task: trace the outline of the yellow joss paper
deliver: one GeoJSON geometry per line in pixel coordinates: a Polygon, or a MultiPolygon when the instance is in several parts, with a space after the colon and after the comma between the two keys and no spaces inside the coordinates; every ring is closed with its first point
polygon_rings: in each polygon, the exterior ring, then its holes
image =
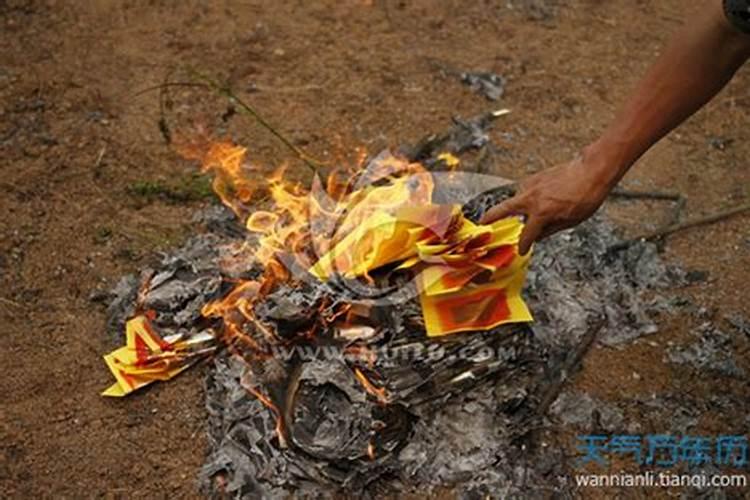
{"type": "Polygon", "coordinates": [[[370,271],[391,263],[404,261],[415,254],[414,250],[419,242],[433,237],[435,231],[447,231],[450,223],[450,218],[458,215],[453,211],[449,211],[438,205],[426,205],[422,210],[404,206],[393,214],[380,210],[373,213],[335,244],[333,248],[311,267],[310,272],[320,279],[326,279],[335,274],[350,278],[364,275],[370,271]]]}
{"type": "Polygon", "coordinates": [[[428,291],[420,294],[420,301],[426,329],[428,336],[436,336],[465,331],[487,330],[506,323],[528,322],[532,321],[532,317],[521,295],[528,263],[528,256],[516,256],[510,265],[497,271],[484,283],[467,282],[460,288],[450,285],[450,280],[444,280],[432,286],[428,291]]]}
{"type": "Polygon", "coordinates": [[[457,157],[450,153],[446,152],[437,156],[437,159],[443,161],[448,167],[453,168],[457,167],[460,161],[457,157]]]}
{"type": "Polygon", "coordinates": [[[422,311],[428,336],[437,336],[463,331],[486,330],[505,323],[532,321],[531,315],[521,296],[530,254],[519,256],[517,247],[523,224],[517,217],[504,219],[489,225],[477,225],[465,218],[457,205],[426,205],[403,207],[393,213],[375,212],[354,231],[340,241],[309,270],[322,281],[337,273],[350,278],[365,275],[387,264],[398,264],[397,269],[411,269],[416,273],[422,311]]]}
{"type": "Polygon", "coordinates": [[[213,350],[212,343],[213,337],[207,334],[195,336],[185,341],[179,336],[174,336],[163,339],[153,330],[146,315],[139,315],[126,322],[126,345],[115,350],[104,356],[104,360],[117,381],[102,393],[103,396],[122,397],[157,380],[169,380],[189,367],[200,356],[213,350]]]}

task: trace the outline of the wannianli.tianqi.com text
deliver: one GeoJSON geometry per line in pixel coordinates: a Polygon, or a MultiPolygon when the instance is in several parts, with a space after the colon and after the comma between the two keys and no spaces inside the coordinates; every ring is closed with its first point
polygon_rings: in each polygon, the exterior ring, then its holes
{"type": "Polygon", "coordinates": [[[667,472],[648,472],[633,474],[575,474],[575,481],[577,487],[639,487],[672,488],[682,487],[703,489],[710,488],[747,487],[747,476],[743,474],[675,474],[667,472]]]}

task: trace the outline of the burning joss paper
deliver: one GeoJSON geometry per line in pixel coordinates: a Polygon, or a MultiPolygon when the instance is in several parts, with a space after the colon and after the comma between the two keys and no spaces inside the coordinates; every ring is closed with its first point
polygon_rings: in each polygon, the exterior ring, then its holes
{"type": "Polygon", "coordinates": [[[169,380],[186,369],[200,359],[215,350],[214,337],[208,333],[200,333],[189,338],[185,338],[179,334],[163,338],[154,331],[147,316],[138,315],[128,321],[126,327],[126,345],[104,356],[105,361],[117,381],[102,393],[103,396],[122,397],[157,380],[169,380]]]}
{"type": "Polygon", "coordinates": [[[490,329],[502,324],[531,321],[531,316],[521,296],[530,254],[524,256],[518,255],[517,244],[523,225],[519,219],[514,217],[501,220],[489,225],[478,225],[465,218],[458,205],[425,204],[416,206],[405,206],[392,211],[376,211],[337,243],[311,267],[310,272],[323,281],[336,274],[349,278],[361,277],[386,266],[393,266],[397,270],[412,270],[415,274],[426,330],[430,337],[465,331],[490,329]]]}

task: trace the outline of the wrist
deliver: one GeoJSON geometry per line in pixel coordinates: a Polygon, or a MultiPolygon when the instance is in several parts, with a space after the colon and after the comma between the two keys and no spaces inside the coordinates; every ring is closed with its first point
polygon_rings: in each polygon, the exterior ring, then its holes
{"type": "Polygon", "coordinates": [[[586,169],[591,172],[598,184],[605,188],[607,192],[613,188],[625,174],[633,162],[627,154],[627,148],[625,144],[609,141],[604,138],[601,138],[582,149],[581,156],[582,162],[586,169]]]}

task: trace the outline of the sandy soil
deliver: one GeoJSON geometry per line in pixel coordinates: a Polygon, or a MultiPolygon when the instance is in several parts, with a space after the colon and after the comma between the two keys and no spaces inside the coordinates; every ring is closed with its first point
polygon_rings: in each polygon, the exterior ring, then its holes
{"type": "MultiPolygon", "coordinates": [[[[470,116],[494,106],[436,68],[496,71],[508,79],[507,92],[499,104],[514,111],[497,123],[492,138],[502,148],[496,171],[514,178],[567,159],[597,134],[636,79],[686,14],[679,0],[558,0],[408,2],[399,0],[302,2],[34,1],[0,0],[0,193],[0,328],[2,409],[0,415],[0,494],[4,497],[136,497],[197,496],[195,477],[205,455],[202,368],[119,402],[98,396],[111,380],[100,356],[118,343],[104,334],[104,310],[89,300],[92,291],[110,286],[123,274],[137,270],[194,231],[189,217],[205,200],[191,168],[168,148],[158,128],[159,102],[156,92],[135,96],[136,91],[160,83],[173,68],[187,65],[227,80],[301,146],[321,157],[335,157],[362,145],[370,151],[415,140],[429,132],[443,130],[453,115],[470,116]],[[188,189],[186,196],[148,195],[142,187],[156,185],[188,189]]],[[[632,188],[680,191],[688,197],[687,215],[698,215],[748,201],[750,141],[750,67],[746,67],[712,104],[646,156],[624,182],[632,188]]],[[[622,350],[596,348],[573,383],[610,402],[672,389],[700,396],[728,390],[747,401],[750,391],[745,380],[732,385],[661,362],[666,342],[687,342],[696,319],[665,317],[660,334],[622,350]]],[[[708,281],[679,291],[715,314],[750,313],[746,295],[750,260],[749,217],[745,216],[671,237],[665,249],[668,259],[709,273],[708,281]]],[[[244,118],[234,117],[226,127],[249,147],[252,158],[272,166],[290,157],[266,132],[244,118]]],[[[663,203],[616,202],[606,209],[633,234],[658,224],[666,214],[663,203]]],[[[707,416],[696,433],[747,433],[747,408],[707,416]]],[[[227,106],[215,97],[197,93],[178,112],[215,121],[227,106]]],[[[636,413],[627,416],[658,431],[661,424],[636,413]]],[[[736,338],[745,368],[750,357],[746,339],[736,338]]]]}

